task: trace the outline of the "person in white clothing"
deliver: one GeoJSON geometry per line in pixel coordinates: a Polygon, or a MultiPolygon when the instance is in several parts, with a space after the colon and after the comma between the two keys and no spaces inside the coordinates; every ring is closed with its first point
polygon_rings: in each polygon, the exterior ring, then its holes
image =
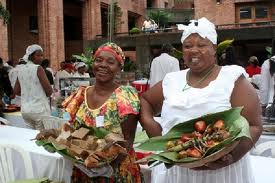
{"type": "Polygon", "coordinates": [[[22,116],[28,128],[41,130],[44,129],[43,122],[43,116],[50,116],[50,107],[48,97],[50,97],[53,91],[51,86],[43,69],[40,65],[42,61],[43,57],[43,50],[38,44],[34,44],[27,47],[26,52],[24,56],[24,60],[28,60],[26,65],[19,68],[18,73],[18,77],[15,85],[14,92],[17,95],[21,96],[21,110],[22,116]]]}
{"type": "MultiPolygon", "coordinates": [[[[86,64],[83,62],[77,62],[75,65],[75,67],[77,71],[74,73],[73,77],[84,78],[90,78],[90,77],[89,73],[86,72],[87,70],[86,64]]],[[[90,82],[88,81],[76,81],[72,82],[75,83],[73,84],[79,87],[80,86],[89,86],[90,84],[90,82]]]]}
{"type": "Polygon", "coordinates": [[[176,72],[168,73],[163,80],[150,89],[141,96],[141,112],[140,123],[146,131],[149,136],[158,136],[166,133],[176,124],[211,113],[220,112],[235,107],[244,106],[241,115],[246,118],[249,123],[251,139],[247,138],[242,138],[236,148],[217,161],[207,163],[204,166],[193,169],[184,168],[179,166],[174,166],[167,170],[163,164],[155,167],[152,171],[152,183],[179,183],[183,182],[194,183],[253,183],[254,179],[251,168],[248,153],[260,137],[262,131],[261,116],[261,109],[258,97],[253,87],[244,76],[245,71],[242,67],[234,65],[230,66],[217,66],[216,54],[217,34],[214,25],[205,18],[202,18],[195,22],[194,21],[184,28],[181,40],[183,44],[182,49],[185,62],[189,69],[176,72]],[[160,124],[154,120],[153,116],[161,111],[161,119],[160,124]]]}
{"type": "Polygon", "coordinates": [[[265,116],[265,109],[270,106],[273,102],[274,92],[274,84],[275,74],[274,76],[275,70],[275,56],[273,56],[269,59],[265,60],[261,67],[261,71],[260,86],[260,99],[262,107],[263,113],[265,116]]]}
{"type": "Polygon", "coordinates": [[[150,32],[152,29],[152,24],[150,20],[150,19],[147,18],[144,22],[142,28],[142,30],[146,32],[150,32]]]}
{"type": "Polygon", "coordinates": [[[61,83],[60,84],[60,79],[69,78],[73,76],[73,72],[74,68],[72,64],[70,63],[65,63],[61,69],[62,70],[59,70],[56,74],[54,83],[55,87],[55,89],[59,90],[65,87],[65,82],[61,83]]]}
{"type": "MultiPolygon", "coordinates": [[[[17,65],[13,68],[11,69],[9,73],[9,77],[11,84],[11,85],[14,90],[15,85],[18,75],[18,71],[20,67],[26,64],[26,62],[21,58],[20,57],[18,64],[19,65],[17,65]]],[[[19,96],[15,96],[15,98],[11,100],[12,105],[13,104],[17,104],[15,105],[21,106],[21,97],[19,96]]]]}
{"type": "Polygon", "coordinates": [[[164,44],[161,49],[162,51],[161,55],[153,59],[151,66],[150,73],[150,88],[163,79],[167,73],[178,71],[180,70],[179,65],[179,61],[174,57],[168,54],[170,54],[171,53],[172,47],[170,44],[164,44]]]}

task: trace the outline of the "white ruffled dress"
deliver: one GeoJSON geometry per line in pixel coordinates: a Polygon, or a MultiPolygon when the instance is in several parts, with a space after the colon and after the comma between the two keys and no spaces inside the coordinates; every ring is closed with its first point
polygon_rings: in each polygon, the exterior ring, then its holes
{"type": "MultiPolygon", "coordinates": [[[[163,81],[163,91],[165,100],[164,101],[162,109],[161,125],[163,129],[163,134],[167,133],[173,126],[181,122],[185,121],[210,113],[220,112],[231,108],[230,98],[234,87],[235,82],[240,76],[245,74],[245,70],[241,67],[237,66],[223,66],[221,69],[216,79],[210,83],[207,87],[200,89],[187,86],[188,89],[183,92],[183,89],[186,84],[186,75],[188,70],[179,71],[167,74],[163,81]]],[[[254,183],[254,178],[252,174],[252,170],[250,164],[250,160],[248,154],[242,158],[242,159],[235,163],[226,167],[216,170],[197,171],[177,166],[173,166],[172,168],[168,169],[165,168],[164,163],[152,169],[152,183],[180,183],[184,182],[189,183],[254,183]]]]}

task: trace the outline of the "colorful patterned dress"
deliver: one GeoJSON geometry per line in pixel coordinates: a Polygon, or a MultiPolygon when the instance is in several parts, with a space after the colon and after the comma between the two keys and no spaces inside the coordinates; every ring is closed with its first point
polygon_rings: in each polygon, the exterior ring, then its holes
{"type": "MultiPolygon", "coordinates": [[[[129,86],[119,86],[104,103],[100,108],[94,109],[90,109],[87,104],[86,97],[86,92],[90,87],[86,88],[82,87],[63,102],[63,107],[65,107],[66,111],[70,113],[71,117],[71,122],[76,129],[81,125],[85,125],[91,127],[96,125],[96,117],[100,116],[104,116],[104,128],[110,132],[122,134],[120,123],[126,120],[129,114],[133,114],[138,115],[140,107],[140,103],[137,91],[133,87],[129,86]]],[[[142,175],[139,166],[133,162],[135,162],[135,153],[133,149],[128,151],[128,156],[120,164],[117,169],[114,170],[114,175],[110,178],[98,177],[90,179],[84,174],[75,168],[73,172],[72,182],[90,182],[99,183],[104,182],[135,183],[139,183],[143,182],[142,175]]]]}

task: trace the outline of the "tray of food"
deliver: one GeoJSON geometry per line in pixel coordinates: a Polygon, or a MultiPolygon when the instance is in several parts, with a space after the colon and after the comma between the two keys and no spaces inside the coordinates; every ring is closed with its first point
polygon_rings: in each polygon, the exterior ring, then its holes
{"type": "Polygon", "coordinates": [[[151,138],[137,147],[138,149],[150,151],[154,153],[138,161],[139,164],[146,160],[149,164],[154,165],[161,163],[165,163],[167,166],[176,165],[188,168],[193,168],[202,166],[209,162],[214,161],[229,153],[238,145],[240,138],[245,137],[250,139],[249,125],[245,118],[240,115],[242,108],[234,108],[219,113],[209,114],[201,117],[177,124],[167,132],[164,136],[151,138]]]}
{"type": "Polygon", "coordinates": [[[3,112],[13,112],[20,111],[20,106],[18,106],[14,104],[6,104],[3,110],[3,112]]]}
{"type": "Polygon", "coordinates": [[[111,164],[118,159],[122,159],[127,155],[127,151],[125,147],[126,143],[121,135],[112,133],[109,133],[103,129],[81,127],[77,130],[68,129],[66,130],[53,130],[52,135],[45,135],[48,137],[42,139],[36,140],[36,144],[44,147],[47,151],[52,152],[57,152],[66,158],[74,162],[75,165],[83,170],[87,175],[91,177],[96,176],[104,171],[109,173],[102,175],[107,177],[111,176],[110,164],[111,164]]]}
{"type": "Polygon", "coordinates": [[[262,134],[269,135],[275,135],[275,125],[267,124],[269,125],[263,125],[263,130],[262,134]]]}

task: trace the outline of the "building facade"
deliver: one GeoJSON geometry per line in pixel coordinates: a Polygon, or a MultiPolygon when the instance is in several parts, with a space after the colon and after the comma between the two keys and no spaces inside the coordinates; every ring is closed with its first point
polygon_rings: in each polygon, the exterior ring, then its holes
{"type": "Polygon", "coordinates": [[[267,53],[265,49],[266,46],[274,47],[275,45],[274,41],[275,35],[275,31],[265,32],[264,28],[265,29],[273,28],[275,30],[275,0],[202,0],[194,0],[195,18],[205,17],[212,21],[217,27],[217,29],[223,32],[231,32],[231,36],[226,38],[236,40],[234,44],[236,52],[239,62],[246,64],[246,63],[250,55],[256,55],[259,59],[261,63],[267,58],[267,53]],[[246,31],[245,40],[242,38],[238,38],[237,34],[242,31],[246,31]],[[255,33],[256,31],[258,36],[262,37],[262,39],[256,38],[255,33]],[[271,35],[266,39],[266,33],[271,35]],[[254,28],[258,30],[253,32],[254,28]],[[236,33],[232,34],[233,30],[236,33]]]}
{"type": "MultiPolygon", "coordinates": [[[[26,47],[31,44],[38,43],[44,48],[44,57],[50,59],[51,65],[54,69],[58,69],[60,62],[70,58],[72,54],[78,54],[82,53],[86,46],[88,40],[96,39],[97,35],[106,35],[108,31],[108,10],[111,0],[23,0],[0,0],[1,4],[8,9],[11,15],[11,19],[8,25],[2,24],[2,19],[0,19],[0,55],[4,60],[13,59],[19,59],[24,55],[26,47]]],[[[155,8],[159,7],[163,8],[172,6],[171,4],[172,0],[116,0],[118,8],[121,14],[117,19],[115,33],[127,32],[134,27],[141,27],[144,19],[145,10],[148,5],[155,8]]]]}
{"type": "Polygon", "coordinates": [[[272,0],[206,0],[202,1],[198,0],[194,0],[195,16],[196,18],[204,16],[206,17],[217,25],[226,24],[236,24],[262,22],[270,21],[275,20],[275,2],[272,0]]]}

